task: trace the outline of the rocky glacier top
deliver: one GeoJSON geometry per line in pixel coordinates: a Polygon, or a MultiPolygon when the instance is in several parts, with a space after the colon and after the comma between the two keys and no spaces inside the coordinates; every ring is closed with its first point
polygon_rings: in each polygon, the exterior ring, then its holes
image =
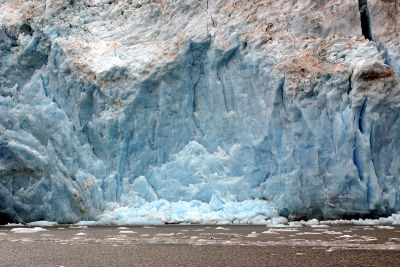
{"type": "Polygon", "coordinates": [[[256,0],[90,0],[86,1],[38,0],[0,0],[0,222],[47,220],[64,223],[105,218],[140,224],[151,222],[221,222],[260,223],[272,217],[332,219],[350,217],[374,217],[400,211],[400,36],[400,3],[395,0],[256,0]]]}

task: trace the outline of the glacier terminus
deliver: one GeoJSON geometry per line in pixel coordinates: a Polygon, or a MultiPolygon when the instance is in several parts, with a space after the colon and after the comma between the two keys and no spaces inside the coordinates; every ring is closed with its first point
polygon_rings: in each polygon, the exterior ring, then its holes
{"type": "Polygon", "coordinates": [[[0,0],[0,219],[1,223],[46,220],[61,223],[75,223],[79,221],[98,221],[108,224],[217,223],[262,224],[269,220],[302,219],[374,218],[400,212],[400,7],[398,1],[368,0],[299,0],[295,1],[281,0],[244,1],[230,0],[52,0],[42,1],[0,0]]]}

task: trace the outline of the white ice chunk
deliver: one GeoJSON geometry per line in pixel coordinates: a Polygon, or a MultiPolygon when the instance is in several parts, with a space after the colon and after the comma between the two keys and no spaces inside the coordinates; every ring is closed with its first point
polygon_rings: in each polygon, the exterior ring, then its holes
{"type": "Polygon", "coordinates": [[[11,229],[11,232],[18,233],[33,233],[45,231],[49,231],[45,229],[40,227],[35,227],[33,228],[15,228],[11,229]]]}
{"type": "Polygon", "coordinates": [[[247,237],[254,238],[259,236],[260,235],[255,232],[252,232],[245,237],[247,237]]]}
{"type": "Polygon", "coordinates": [[[27,223],[28,226],[40,226],[44,227],[57,226],[58,224],[57,222],[41,221],[37,221],[33,222],[27,223]]]}

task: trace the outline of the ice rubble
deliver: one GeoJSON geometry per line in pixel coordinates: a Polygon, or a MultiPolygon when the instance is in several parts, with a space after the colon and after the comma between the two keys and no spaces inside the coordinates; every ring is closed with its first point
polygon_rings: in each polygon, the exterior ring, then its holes
{"type": "Polygon", "coordinates": [[[27,1],[9,0],[0,3],[0,56],[0,222],[47,220],[62,223],[97,220],[115,224],[179,222],[249,222],[261,223],[277,216],[335,219],[345,216],[362,217],[388,215],[400,210],[400,152],[399,87],[400,46],[395,36],[399,26],[398,18],[389,14],[396,7],[392,2],[368,1],[372,41],[366,40],[362,34],[358,5],[351,0],[308,1],[262,1],[250,4],[245,1],[197,1],[179,0],[157,1],[27,1]]]}
{"type": "Polygon", "coordinates": [[[259,224],[264,225],[269,218],[279,216],[277,210],[270,208],[264,201],[256,200],[247,200],[240,202],[228,202],[224,204],[219,200],[212,200],[208,204],[200,201],[181,201],[171,202],[164,200],[155,201],[144,204],[138,207],[123,207],[115,208],[103,214],[98,221],[100,224],[125,225],[145,225],[152,224],[156,225],[168,223],[221,224],[259,224]]]}
{"type": "MultiPolygon", "coordinates": [[[[115,207],[103,213],[98,221],[81,221],[74,224],[74,226],[79,227],[110,225],[123,225],[127,226],[148,225],[162,225],[166,223],[183,224],[200,224],[233,225],[264,225],[273,229],[263,232],[273,234],[280,231],[295,231],[295,228],[306,226],[317,228],[327,228],[331,225],[335,225],[382,226],[400,226],[400,212],[391,215],[387,217],[382,217],[378,219],[356,219],[348,220],[344,219],[332,220],[321,220],[313,219],[309,220],[291,221],[284,217],[279,216],[277,211],[268,207],[265,202],[259,201],[245,201],[239,204],[235,203],[229,203],[228,205],[212,206],[198,201],[186,202],[176,202],[170,203],[164,200],[162,201],[155,201],[136,208],[120,207],[115,207]]],[[[29,223],[26,226],[57,226],[57,222],[38,221],[29,223]]],[[[8,224],[5,226],[25,226],[21,224],[8,224]]],[[[120,233],[135,233],[131,231],[120,231],[120,233]]],[[[224,230],[229,228],[217,227],[216,229],[224,230]]],[[[122,230],[126,230],[129,228],[123,227],[118,228],[122,230]]]]}

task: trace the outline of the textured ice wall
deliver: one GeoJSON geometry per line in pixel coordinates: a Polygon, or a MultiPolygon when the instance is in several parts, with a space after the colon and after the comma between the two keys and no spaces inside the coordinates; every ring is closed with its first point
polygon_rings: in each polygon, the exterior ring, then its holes
{"type": "Polygon", "coordinates": [[[226,204],[258,199],[277,209],[283,216],[338,218],[345,216],[364,216],[389,214],[400,209],[400,157],[399,84],[400,48],[398,39],[399,25],[399,6],[393,1],[368,1],[373,40],[369,41],[362,35],[359,6],[355,1],[202,1],[94,1],[1,1],[0,14],[1,81],[0,102],[0,217],[4,220],[29,221],[45,219],[61,222],[95,219],[105,209],[117,206],[144,207],[153,201],[199,201],[212,204],[216,198],[226,204]]]}

